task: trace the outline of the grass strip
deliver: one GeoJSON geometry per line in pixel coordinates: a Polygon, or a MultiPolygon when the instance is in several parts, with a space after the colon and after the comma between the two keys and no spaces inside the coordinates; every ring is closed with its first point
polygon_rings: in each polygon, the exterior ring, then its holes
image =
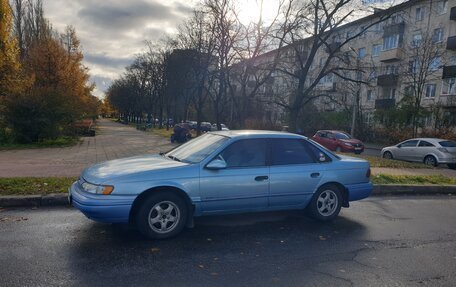
{"type": "Polygon", "coordinates": [[[409,185],[456,185],[456,178],[452,177],[448,177],[441,175],[429,175],[425,176],[421,175],[417,176],[411,175],[397,175],[381,174],[377,175],[373,176],[372,175],[371,180],[373,184],[393,184],[402,185],[400,184],[409,185]]]}
{"type": "MultiPolygon", "coordinates": [[[[36,177],[19,177],[15,178],[0,178],[0,195],[44,195],[52,193],[66,193],[72,183],[78,179],[75,177],[36,177]]],[[[371,177],[372,184],[421,185],[456,185],[456,178],[453,178],[440,175],[419,176],[405,175],[394,175],[380,174],[371,177]]]]}
{"type": "Polygon", "coordinates": [[[44,195],[54,193],[66,193],[73,182],[77,180],[77,177],[17,177],[15,178],[0,178],[0,195],[44,195]]]}
{"type": "Polygon", "coordinates": [[[380,157],[364,155],[350,154],[344,153],[340,155],[343,155],[360,158],[364,159],[368,161],[369,161],[371,167],[382,168],[410,168],[414,169],[425,168],[432,168],[422,163],[415,163],[403,161],[385,159],[380,157]]]}
{"type": "Polygon", "coordinates": [[[12,143],[0,143],[0,150],[8,150],[23,149],[46,148],[58,148],[72,146],[77,144],[80,142],[79,138],[75,137],[58,137],[60,138],[50,140],[46,140],[35,143],[26,144],[12,143]]]}

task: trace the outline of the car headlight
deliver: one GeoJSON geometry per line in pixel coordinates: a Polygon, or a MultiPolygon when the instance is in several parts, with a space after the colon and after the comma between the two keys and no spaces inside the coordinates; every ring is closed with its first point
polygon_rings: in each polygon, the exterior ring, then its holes
{"type": "Polygon", "coordinates": [[[350,146],[354,146],[350,143],[346,143],[345,141],[344,145],[352,147],[350,146]]]}
{"type": "Polygon", "coordinates": [[[81,185],[85,192],[96,194],[102,194],[107,195],[111,194],[114,188],[113,186],[107,185],[96,185],[85,182],[81,185]]]}

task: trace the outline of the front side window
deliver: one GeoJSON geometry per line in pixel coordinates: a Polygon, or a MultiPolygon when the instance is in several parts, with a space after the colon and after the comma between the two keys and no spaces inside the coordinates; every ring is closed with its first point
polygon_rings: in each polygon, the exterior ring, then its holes
{"type": "Polygon", "coordinates": [[[431,98],[435,97],[435,95],[436,85],[434,84],[427,84],[426,86],[425,97],[427,98],[431,98]]]}
{"type": "Polygon", "coordinates": [[[314,157],[304,141],[299,139],[273,139],[271,142],[271,165],[287,165],[304,164],[315,163],[315,157],[314,157]]]}
{"type": "Polygon", "coordinates": [[[403,147],[416,147],[416,146],[418,142],[418,140],[411,140],[407,141],[401,144],[400,145],[401,149],[403,147]]]}
{"type": "Polygon", "coordinates": [[[227,164],[227,168],[236,168],[253,167],[266,166],[266,140],[262,139],[250,139],[248,140],[240,140],[235,142],[230,145],[220,154],[223,158],[227,164]]]}

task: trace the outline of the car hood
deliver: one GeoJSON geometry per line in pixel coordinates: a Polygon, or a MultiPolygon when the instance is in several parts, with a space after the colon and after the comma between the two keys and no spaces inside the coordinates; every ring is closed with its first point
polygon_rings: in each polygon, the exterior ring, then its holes
{"type": "Polygon", "coordinates": [[[362,142],[360,140],[356,139],[340,139],[340,141],[353,144],[362,144],[362,142]]]}
{"type": "Polygon", "coordinates": [[[82,173],[82,177],[88,182],[96,184],[101,184],[109,180],[116,179],[121,177],[123,178],[135,175],[152,172],[165,171],[169,169],[188,165],[188,164],[176,161],[164,157],[164,156],[153,154],[155,155],[144,155],[107,161],[86,168],[82,173]]]}

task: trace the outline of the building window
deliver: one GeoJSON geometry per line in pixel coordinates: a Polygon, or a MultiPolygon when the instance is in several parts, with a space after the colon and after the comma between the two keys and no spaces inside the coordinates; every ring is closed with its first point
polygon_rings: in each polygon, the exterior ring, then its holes
{"type": "Polygon", "coordinates": [[[383,98],[386,99],[395,99],[396,92],[396,88],[384,88],[383,91],[383,98]]]}
{"type": "Polygon", "coordinates": [[[381,45],[377,44],[376,44],[372,46],[372,56],[374,57],[379,56],[381,48],[381,45]]]}
{"type": "Polygon", "coordinates": [[[383,50],[387,50],[394,49],[398,47],[399,38],[399,34],[394,34],[396,35],[391,35],[384,38],[383,39],[383,50]]]}
{"type": "Polygon", "coordinates": [[[441,58],[439,57],[435,57],[433,58],[432,58],[429,64],[429,71],[435,71],[439,69],[441,65],[441,58]]]}
{"type": "Polygon", "coordinates": [[[447,11],[447,7],[448,1],[446,0],[442,0],[444,1],[438,1],[437,4],[437,14],[441,15],[442,14],[446,13],[447,11]]]}
{"type": "Polygon", "coordinates": [[[442,89],[441,94],[446,95],[455,95],[456,93],[456,78],[449,78],[442,80],[442,89]]]}
{"type": "Polygon", "coordinates": [[[417,59],[413,59],[415,60],[409,61],[409,73],[416,74],[419,69],[419,61],[417,59]]]}
{"type": "Polygon", "coordinates": [[[442,28],[435,28],[433,32],[432,42],[434,43],[438,43],[443,41],[444,37],[444,29],[442,28]]]}
{"type": "Polygon", "coordinates": [[[365,57],[366,53],[366,48],[362,47],[364,48],[360,48],[358,51],[358,57],[359,59],[363,59],[365,57]]]}
{"type": "Polygon", "coordinates": [[[435,97],[436,85],[434,84],[427,84],[426,86],[425,97],[428,98],[433,98],[435,97]]]}
{"type": "Polygon", "coordinates": [[[413,39],[411,44],[412,44],[413,47],[417,47],[421,46],[422,40],[422,35],[420,34],[415,34],[414,36],[413,34],[413,39]]]}
{"type": "Polygon", "coordinates": [[[372,101],[375,97],[375,92],[372,90],[367,90],[367,101],[372,101]]]}
{"type": "Polygon", "coordinates": [[[420,7],[416,8],[416,16],[415,14],[416,21],[422,21],[424,19],[425,13],[425,8],[423,7],[420,7]]]}
{"type": "Polygon", "coordinates": [[[399,73],[399,67],[396,65],[386,65],[384,69],[385,69],[385,73],[386,75],[391,74],[398,75],[399,73]]]}

